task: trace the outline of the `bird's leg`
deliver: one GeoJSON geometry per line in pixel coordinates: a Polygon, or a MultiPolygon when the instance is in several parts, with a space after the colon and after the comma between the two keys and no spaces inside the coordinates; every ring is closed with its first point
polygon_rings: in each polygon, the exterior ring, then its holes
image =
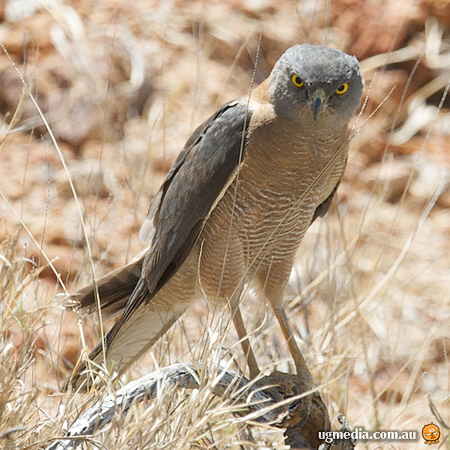
{"type": "MultiPolygon", "coordinates": [[[[304,358],[295,340],[293,331],[289,323],[283,304],[284,280],[286,280],[288,271],[281,271],[276,272],[272,265],[272,278],[266,275],[264,279],[265,283],[263,287],[266,298],[271,304],[295,364],[297,375],[284,374],[276,372],[263,382],[267,384],[278,385],[278,394],[286,400],[290,397],[302,394],[302,398],[289,404],[288,422],[295,423],[291,429],[287,429],[285,435],[292,444],[297,435],[301,437],[302,443],[306,442],[312,445],[307,445],[308,448],[318,448],[321,442],[317,438],[317,431],[330,430],[330,422],[326,406],[319,393],[315,388],[315,384],[304,358]]],[[[302,444],[301,448],[306,447],[302,444]]]]}
{"type": "Polygon", "coordinates": [[[313,379],[311,374],[307,366],[304,358],[295,340],[292,329],[290,325],[285,311],[281,304],[273,307],[275,315],[279,323],[280,327],[287,342],[289,350],[294,361],[296,368],[297,373],[303,381],[312,386],[313,379]]]}
{"type": "Polygon", "coordinates": [[[242,288],[236,295],[234,300],[232,303],[232,312],[231,310],[234,325],[241,343],[242,348],[246,357],[247,363],[249,370],[250,375],[250,379],[252,379],[259,375],[260,371],[253,351],[251,347],[249,339],[241,313],[239,305],[240,297],[242,292],[242,288]]]}
{"type": "Polygon", "coordinates": [[[265,298],[269,301],[271,305],[278,322],[288,346],[289,351],[294,361],[298,378],[310,388],[314,385],[312,376],[307,366],[304,358],[296,342],[293,331],[290,325],[283,305],[284,293],[284,287],[289,277],[293,262],[293,254],[291,259],[287,258],[280,264],[271,264],[270,268],[261,271],[256,278],[257,285],[264,294],[265,298]]]}
{"type": "Polygon", "coordinates": [[[260,371],[254,354],[252,349],[250,343],[240,310],[239,306],[237,306],[233,314],[233,322],[235,327],[243,349],[247,362],[250,374],[250,379],[252,379],[259,375],[260,371]]]}

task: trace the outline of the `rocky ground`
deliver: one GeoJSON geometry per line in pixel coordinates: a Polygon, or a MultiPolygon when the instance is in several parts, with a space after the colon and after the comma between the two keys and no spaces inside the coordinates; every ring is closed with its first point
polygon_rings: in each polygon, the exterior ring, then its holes
{"type": "MultiPolygon", "coordinates": [[[[14,379],[34,395],[29,414],[0,422],[0,436],[13,426],[26,426],[28,431],[44,420],[42,410],[53,416],[64,398],[56,394],[77,358],[81,333],[76,314],[64,311],[61,293],[75,291],[91,279],[90,253],[98,276],[124,264],[142,248],[137,235],[150,200],[191,131],[225,101],[247,94],[253,85],[265,79],[281,53],[292,44],[307,42],[330,45],[358,56],[366,82],[364,109],[354,122],[352,145],[347,172],[329,216],[312,227],[302,246],[291,279],[287,301],[307,358],[332,414],[345,413],[352,424],[373,429],[420,429],[437,416],[430,409],[430,400],[442,416],[441,431],[448,435],[450,382],[450,294],[450,115],[448,93],[450,77],[450,3],[446,0],[395,0],[269,1],[182,1],[50,0],[46,2],[9,0],[0,5],[0,129],[0,312],[0,349],[3,353],[4,371],[28,357],[30,361],[4,386],[0,399],[0,418],[14,400],[14,379]]],[[[198,304],[157,348],[134,368],[129,377],[137,377],[158,362],[190,361],[203,350],[197,343],[210,319],[206,305],[198,304]]],[[[249,322],[260,328],[255,343],[258,358],[267,370],[293,370],[280,334],[267,307],[248,298],[249,322]]],[[[89,320],[83,325],[85,341],[90,349],[99,338],[98,322],[89,320]]],[[[422,441],[406,444],[395,442],[383,444],[389,448],[422,448],[422,441]]],[[[265,437],[265,445],[280,448],[279,437],[265,437]]],[[[231,329],[226,342],[231,348],[237,339],[231,329]]],[[[25,432],[22,442],[34,442],[25,432]]]]}

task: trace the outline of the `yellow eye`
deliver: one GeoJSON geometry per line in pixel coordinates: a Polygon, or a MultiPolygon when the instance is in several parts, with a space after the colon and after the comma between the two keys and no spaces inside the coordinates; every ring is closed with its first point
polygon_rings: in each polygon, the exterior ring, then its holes
{"type": "Polygon", "coordinates": [[[300,88],[304,86],[304,82],[303,81],[298,75],[294,74],[291,78],[292,83],[295,87],[300,88]]]}
{"type": "Polygon", "coordinates": [[[345,94],[348,91],[349,87],[348,83],[344,83],[336,90],[336,94],[341,95],[345,94]]]}

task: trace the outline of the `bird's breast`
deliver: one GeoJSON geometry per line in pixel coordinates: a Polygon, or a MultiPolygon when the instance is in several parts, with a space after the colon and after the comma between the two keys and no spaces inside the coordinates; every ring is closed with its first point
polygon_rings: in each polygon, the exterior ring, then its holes
{"type": "Polygon", "coordinates": [[[318,136],[301,133],[294,129],[286,129],[268,124],[269,129],[253,131],[247,144],[244,161],[237,175],[211,215],[208,228],[209,232],[220,233],[232,226],[240,237],[247,261],[254,261],[281,258],[287,253],[295,252],[311,222],[315,210],[331,193],[342,175],[345,165],[347,150],[346,130],[339,136],[318,136]]]}

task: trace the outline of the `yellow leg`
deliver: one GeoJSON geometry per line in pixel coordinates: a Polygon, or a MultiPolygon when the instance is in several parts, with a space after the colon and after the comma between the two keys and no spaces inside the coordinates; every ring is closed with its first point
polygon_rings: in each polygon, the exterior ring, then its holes
{"type": "Polygon", "coordinates": [[[239,306],[238,301],[237,301],[234,306],[232,310],[233,322],[242,346],[244,353],[245,354],[250,375],[250,379],[252,379],[259,375],[260,372],[255,356],[251,347],[247,332],[243,320],[239,306]]]}
{"type": "Polygon", "coordinates": [[[279,307],[274,308],[274,312],[284,336],[287,342],[289,350],[294,361],[296,367],[297,373],[301,378],[303,380],[309,384],[312,384],[313,379],[300,350],[298,347],[293,335],[293,332],[291,328],[285,311],[282,306],[277,306],[279,307]]]}

